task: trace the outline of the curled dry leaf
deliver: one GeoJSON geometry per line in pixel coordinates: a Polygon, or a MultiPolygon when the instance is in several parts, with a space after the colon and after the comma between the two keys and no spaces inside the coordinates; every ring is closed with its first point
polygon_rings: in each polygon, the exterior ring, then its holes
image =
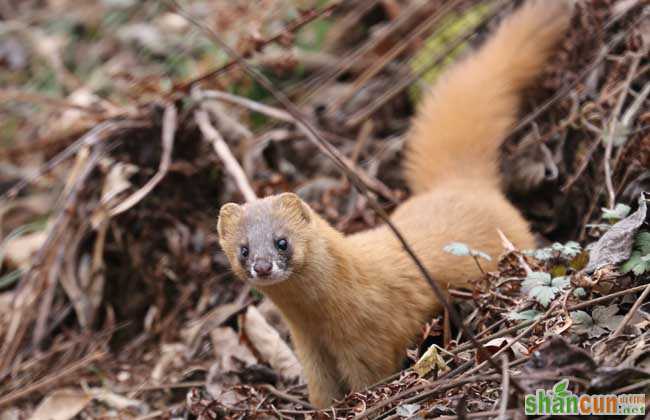
{"type": "Polygon", "coordinates": [[[420,358],[414,366],[415,372],[421,377],[422,377],[431,371],[436,367],[441,371],[445,371],[449,370],[449,368],[442,357],[438,352],[438,347],[435,345],[431,345],[427,350],[420,358]]]}
{"type": "MultiPolygon", "coordinates": [[[[88,128],[94,122],[88,118],[88,113],[82,110],[74,108],[70,108],[65,110],[61,113],[60,117],[53,121],[51,128],[54,133],[70,132],[83,130],[88,128]]],[[[100,103],[100,98],[96,95],[87,87],[81,87],[73,92],[67,97],[67,101],[71,104],[77,105],[81,107],[91,107],[100,103]]]]}
{"type": "Polygon", "coordinates": [[[216,360],[214,364],[210,367],[207,379],[206,389],[214,398],[225,404],[235,405],[245,399],[229,387],[239,381],[231,372],[238,372],[242,366],[247,367],[251,366],[257,363],[257,359],[248,347],[241,343],[238,335],[231,327],[219,327],[210,331],[210,336],[214,353],[216,360]]]}
{"type": "Polygon", "coordinates": [[[590,257],[589,262],[585,270],[588,272],[592,272],[606,265],[612,264],[616,264],[629,258],[631,254],[634,237],[637,230],[645,221],[647,210],[646,202],[643,196],[640,197],[638,210],[614,225],[602,236],[590,251],[590,257]]]}
{"type": "Polygon", "coordinates": [[[32,255],[41,248],[47,238],[47,233],[43,231],[39,231],[15,237],[7,241],[4,252],[7,263],[13,268],[25,268],[29,266],[32,255]]]}
{"type": "Polygon", "coordinates": [[[214,353],[215,356],[222,372],[234,371],[238,369],[235,359],[239,360],[247,367],[257,363],[257,359],[253,354],[248,347],[241,343],[237,334],[231,327],[220,327],[211,331],[210,335],[214,353]]]}
{"type": "Polygon", "coordinates": [[[162,344],[162,353],[158,361],[151,374],[151,379],[156,383],[162,382],[165,377],[165,373],[167,372],[170,365],[180,365],[183,361],[183,356],[186,352],[187,348],[184,344],[178,343],[171,344],[162,344]]]}
{"type": "Polygon", "coordinates": [[[143,412],[147,412],[148,408],[144,402],[126,397],[112,392],[103,388],[92,388],[87,391],[94,399],[103,403],[117,410],[123,410],[133,406],[143,412]]]}
{"type": "Polygon", "coordinates": [[[301,377],[301,367],[294,353],[282,339],[276,330],[271,327],[260,313],[254,306],[250,306],[245,315],[243,329],[250,342],[263,359],[270,364],[275,371],[287,379],[292,378],[301,377]]]}
{"type": "MultiPolygon", "coordinates": [[[[506,346],[512,343],[508,351],[512,357],[510,358],[513,359],[520,358],[528,355],[527,348],[522,344],[518,342],[511,343],[514,341],[514,337],[502,337],[493,339],[484,344],[484,349],[492,355],[493,355],[506,346]]],[[[478,364],[484,361],[478,352],[476,356],[478,364]]]]}
{"type": "Polygon", "coordinates": [[[30,420],[64,420],[71,419],[83,410],[92,399],[92,396],[85,392],[80,390],[66,388],[54,391],[42,400],[30,418],[30,420]]]}

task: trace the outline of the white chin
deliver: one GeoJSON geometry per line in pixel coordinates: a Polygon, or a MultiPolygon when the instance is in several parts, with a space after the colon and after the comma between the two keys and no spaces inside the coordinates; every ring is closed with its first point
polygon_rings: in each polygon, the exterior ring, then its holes
{"type": "Polygon", "coordinates": [[[277,284],[286,281],[290,276],[290,272],[281,272],[278,270],[273,270],[271,275],[262,277],[257,275],[256,273],[252,273],[252,275],[249,279],[250,283],[255,286],[269,286],[277,284]]]}

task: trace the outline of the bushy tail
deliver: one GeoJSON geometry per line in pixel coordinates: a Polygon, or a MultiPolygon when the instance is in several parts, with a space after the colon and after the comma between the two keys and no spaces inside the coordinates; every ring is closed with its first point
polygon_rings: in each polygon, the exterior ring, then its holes
{"type": "Polygon", "coordinates": [[[443,74],[421,106],[406,145],[405,160],[406,179],[414,193],[422,192],[445,180],[458,179],[470,179],[489,182],[495,186],[499,184],[498,155],[499,146],[516,121],[522,89],[538,76],[557,42],[562,36],[569,24],[572,12],[572,0],[529,0],[511,16],[506,19],[480,49],[453,66],[443,74]]]}

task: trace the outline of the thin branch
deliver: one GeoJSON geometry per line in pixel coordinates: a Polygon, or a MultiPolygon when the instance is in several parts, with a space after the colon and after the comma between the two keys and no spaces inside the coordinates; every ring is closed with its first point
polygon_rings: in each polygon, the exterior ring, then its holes
{"type": "MultiPolygon", "coordinates": [[[[397,43],[386,53],[369,66],[359,77],[354,80],[352,86],[348,87],[345,92],[336,98],[328,107],[328,112],[332,112],[337,109],[352,98],[356,92],[384,68],[387,64],[393,60],[406,50],[416,40],[422,37],[452,9],[460,3],[458,0],[452,0],[443,4],[440,10],[432,14],[425,19],[412,31],[408,35],[406,39],[401,40],[397,43]]],[[[411,14],[405,13],[400,17],[410,18],[411,14]]],[[[438,33],[444,31],[446,27],[438,29],[438,33]]],[[[419,2],[414,2],[414,6],[420,6],[419,2]]],[[[420,12],[417,7],[412,13],[420,12]]],[[[452,26],[451,22],[448,26],[452,26]]]]}
{"type": "Polygon", "coordinates": [[[507,411],[509,396],[509,388],[510,376],[508,370],[508,361],[505,355],[502,358],[502,379],[501,383],[502,389],[500,405],[499,414],[499,420],[507,420],[507,411]]]}
{"type": "Polygon", "coordinates": [[[616,198],[612,178],[611,161],[615,138],[619,129],[619,116],[622,110],[623,105],[629,93],[630,87],[641,60],[641,55],[637,55],[631,65],[620,95],[612,113],[612,118],[609,125],[609,129],[605,131],[606,148],[603,160],[605,176],[605,183],[608,194],[608,208],[613,209],[616,202],[616,198]]]}
{"type": "Polygon", "coordinates": [[[156,187],[165,176],[171,163],[171,157],[173,149],[175,135],[177,127],[177,112],[176,107],[172,104],[167,104],[163,118],[161,142],[162,140],[162,155],[158,170],[154,175],[147,183],[109,211],[109,218],[126,211],[138,203],[156,187]]]}
{"type": "Polygon", "coordinates": [[[247,202],[252,202],[258,198],[248,180],[244,171],[232,153],[229,147],[221,135],[210,122],[208,112],[205,108],[200,108],[195,111],[195,120],[205,138],[211,142],[215,151],[223,163],[226,170],[232,177],[247,202]]]}
{"type": "Polygon", "coordinates": [[[97,143],[121,130],[147,127],[149,123],[134,121],[124,121],[108,120],[96,126],[85,134],[71,145],[51,159],[37,170],[36,173],[28,178],[17,183],[0,196],[0,201],[13,199],[25,188],[60,164],[68,159],[72,156],[84,146],[91,146],[97,143]]]}
{"type": "Polygon", "coordinates": [[[245,98],[225,92],[210,90],[197,91],[197,98],[200,97],[210,99],[215,99],[241,106],[276,119],[294,124],[313,143],[326,155],[332,154],[341,162],[348,166],[356,175],[371,190],[394,203],[398,202],[395,195],[385,184],[355,167],[354,162],[341,153],[335,148],[331,146],[331,150],[327,149],[300,120],[295,118],[292,114],[283,110],[245,98]]]}
{"type": "Polygon", "coordinates": [[[432,61],[415,73],[401,80],[392,88],[381,95],[369,105],[351,115],[346,122],[346,126],[351,127],[355,127],[362,122],[371,116],[385,104],[412,84],[436,67],[440,65],[454,52],[474,36],[479,29],[487,25],[502,9],[502,7],[510,0],[505,0],[493,5],[493,6],[482,22],[467,29],[444,49],[431,60],[432,61]]]}
{"type": "Polygon", "coordinates": [[[30,385],[6,395],[0,398],[0,407],[8,405],[22,398],[32,394],[54,383],[87,366],[91,363],[104,357],[106,353],[101,351],[97,351],[88,355],[83,358],[64,367],[58,370],[52,375],[45,377],[38,381],[30,385]]]}
{"type": "Polygon", "coordinates": [[[626,315],[620,324],[611,336],[611,338],[615,338],[619,336],[635,314],[638,310],[641,305],[646,299],[650,293],[650,284],[648,284],[642,293],[636,301],[632,307],[626,315]]]}

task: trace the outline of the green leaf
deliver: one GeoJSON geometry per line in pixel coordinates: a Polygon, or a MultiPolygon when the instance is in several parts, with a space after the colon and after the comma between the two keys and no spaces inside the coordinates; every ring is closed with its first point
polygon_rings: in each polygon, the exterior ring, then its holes
{"type": "Polygon", "coordinates": [[[624,218],[629,214],[631,210],[630,206],[621,203],[617,203],[613,209],[601,208],[603,213],[602,218],[608,220],[620,220],[624,218]]]}
{"type": "Polygon", "coordinates": [[[624,274],[634,271],[634,273],[638,275],[643,274],[645,265],[641,259],[641,253],[637,251],[634,251],[626,262],[622,264],[621,268],[621,272],[624,274]]]}
{"type": "Polygon", "coordinates": [[[469,246],[463,243],[457,242],[453,242],[443,247],[444,251],[452,254],[458,256],[471,256],[471,254],[469,246]]]}
{"type": "Polygon", "coordinates": [[[569,241],[563,246],[563,250],[561,252],[563,256],[569,259],[572,259],[579,255],[582,249],[579,243],[578,243],[574,241],[569,241]]]}
{"type": "Polygon", "coordinates": [[[508,319],[513,320],[521,320],[526,321],[533,320],[540,316],[542,312],[535,310],[530,309],[532,310],[526,310],[519,312],[511,312],[507,314],[508,319]]]}
{"type": "Polygon", "coordinates": [[[534,287],[541,286],[549,286],[551,283],[551,278],[550,274],[543,272],[532,272],[527,275],[526,279],[522,283],[522,292],[526,293],[530,292],[534,287]]]}
{"type": "Polygon", "coordinates": [[[581,298],[586,296],[587,294],[584,288],[580,287],[578,287],[573,291],[573,295],[576,297],[581,298]]]}
{"type": "Polygon", "coordinates": [[[643,274],[649,270],[650,269],[650,265],[641,261],[641,262],[637,264],[632,268],[632,272],[636,275],[638,276],[643,274]]]}
{"type": "Polygon", "coordinates": [[[535,286],[529,291],[528,295],[539,303],[546,308],[555,297],[559,289],[554,287],[544,286],[535,286]]]}
{"type": "Polygon", "coordinates": [[[568,276],[564,276],[560,277],[557,277],[551,280],[551,286],[552,286],[560,290],[561,290],[570,286],[571,282],[570,281],[570,277],[568,276]]]}
{"type": "Polygon", "coordinates": [[[531,298],[535,300],[546,308],[552,300],[553,300],[560,289],[552,284],[551,274],[543,272],[531,272],[522,283],[522,292],[526,293],[531,298]]]}
{"type": "Polygon", "coordinates": [[[551,248],[541,248],[539,249],[530,251],[530,250],[525,252],[526,256],[527,255],[533,256],[536,259],[541,261],[545,261],[551,259],[553,256],[553,252],[551,248]]]}
{"type": "Polygon", "coordinates": [[[490,262],[492,258],[488,254],[479,250],[472,249],[466,244],[458,242],[453,242],[444,246],[443,249],[444,251],[452,254],[458,256],[465,256],[480,257],[490,262]]]}
{"type": "Polygon", "coordinates": [[[571,311],[570,315],[574,325],[575,326],[589,327],[593,326],[593,320],[591,316],[587,312],[580,310],[576,311],[571,311]]]}
{"type": "Polygon", "coordinates": [[[492,260],[491,256],[486,253],[485,252],[472,249],[470,251],[472,256],[482,258],[488,261],[490,261],[492,260]]]}
{"type": "Polygon", "coordinates": [[[650,232],[646,231],[641,231],[643,232],[638,233],[635,239],[635,248],[639,250],[642,255],[650,254],[650,232]]]}
{"type": "Polygon", "coordinates": [[[526,251],[525,254],[533,257],[541,261],[549,260],[555,257],[560,257],[569,261],[579,255],[582,249],[579,243],[574,241],[570,241],[565,244],[562,244],[557,242],[551,245],[550,247],[542,248],[532,251],[526,251]]]}

